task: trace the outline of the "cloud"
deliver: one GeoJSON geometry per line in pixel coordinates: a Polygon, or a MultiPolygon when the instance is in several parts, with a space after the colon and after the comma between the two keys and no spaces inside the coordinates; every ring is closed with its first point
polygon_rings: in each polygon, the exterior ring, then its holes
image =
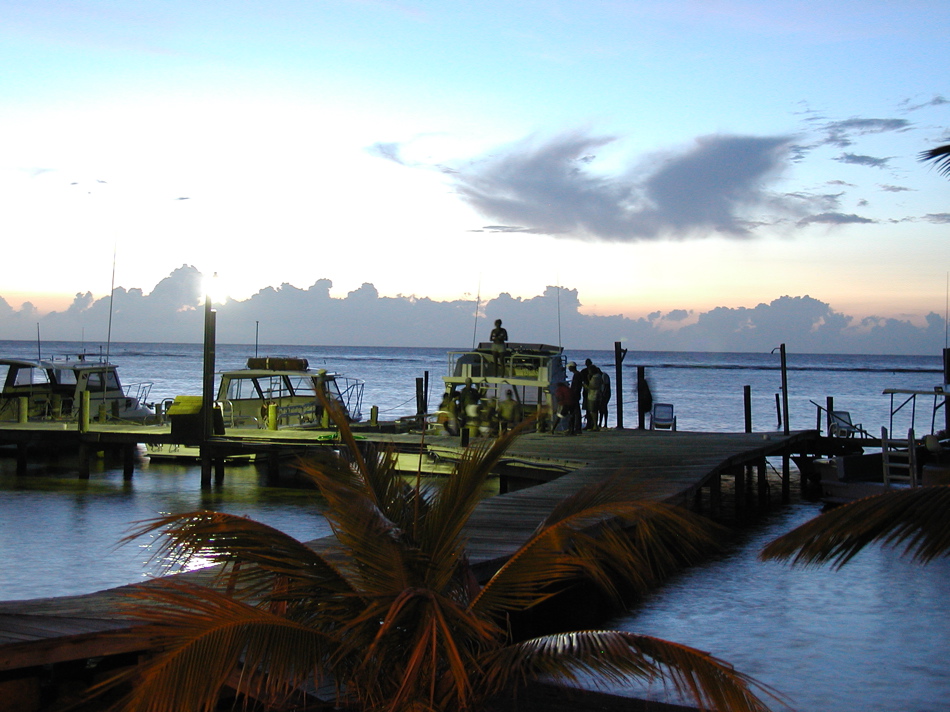
{"type": "Polygon", "coordinates": [[[893,193],[901,192],[905,192],[914,191],[915,189],[908,188],[906,187],[883,184],[879,186],[883,191],[888,192],[895,192],[893,193]]]}
{"type": "Polygon", "coordinates": [[[934,214],[929,214],[925,215],[922,219],[932,223],[943,224],[950,223],[950,213],[938,213],[934,214]]]}
{"type": "Polygon", "coordinates": [[[819,128],[824,135],[820,143],[833,145],[844,148],[853,144],[852,136],[882,133],[894,131],[899,132],[909,130],[912,125],[909,121],[902,119],[851,118],[851,119],[830,122],[819,128]]]}
{"type": "Polygon", "coordinates": [[[820,223],[834,225],[858,223],[863,224],[875,223],[874,220],[853,214],[845,214],[837,212],[827,212],[804,218],[797,223],[801,226],[814,223],[820,223]]]}
{"type": "Polygon", "coordinates": [[[394,162],[400,165],[407,165],[401,155],[401,144],[396,142],[378,142],[366,148],[366,151],[372,155],[394,162]]]}
{"type": "Polygon", "coordinates": [[[834,160],[843,163],[868,166],[869,167],[884,168],[888,167],[889,158],[882,158],[850,153],[845,153],[833,159],[834,160]]]}
{"type": "Polygon", "coordinates": [[[913,111],[934,106],[940,106],[946,104],[950,104],[950,100],[947,99],[940,95],[936,95],[931,100],[924,102],[915,104],[911,104],[909,99],[904,102],[907,106],[905,107],[906,111],[913,111]]]}
{"type": "Polygon", "coordinates": [[[483,215],[499,221],[501,231],[526,231],[608,241],[635,241],[708,236],[712,231],[732,237],[750,237],[751,231],[746,215],[754,209],[784,212],[793,210],[792,202],[768,193],[765,187],[778,176],[787,163],[790,139],[784,136],[764,137],[716,135],[699,138],[685,151],[664,156],[612,176],[595,172],[597,152],[615,142],[615,138],[573,132],[542,142],[526,140],[473,164],[471,168],[451,176],[458,194],[483,215]]]}

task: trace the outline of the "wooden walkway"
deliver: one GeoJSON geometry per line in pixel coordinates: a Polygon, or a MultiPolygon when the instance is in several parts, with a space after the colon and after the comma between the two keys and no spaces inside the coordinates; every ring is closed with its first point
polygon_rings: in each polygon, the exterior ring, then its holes
{"type": "MultiPolygon", "coordinates": [[[[803,452],[814,446],[818,434],[812,431],[782,434],[721,434],[608,430],[575,437],[528,434],[519,438],[508,454],[519,460],[529,460],[573,468],[569,473],[538,485],[486,499],[478,506],[466,529],[470,558],[480,578],[488,577],[530,534],[556,503],[582,486],[618,473],[643,487],[643,497],[692,505],[699,501],[699,493],[706,487],[708,503],[715,503],[722,476],[744,477],[750,467],[764,473],[766,457],[803,452]]],[[[106,632],[135,626],[117,612],[116,604],[126,587],[81,596],[0,602],[0,671],[133,651],[147,646],[147,641],[102,635],[106,632]]],[[[396,443],[419,442],[419,436],[397,435],[373,438],[396,443]]],[[[427,445],[457,446],[457,438],[426,437],[427,445]]],[[[201,581],[210,574],[200,571],[180,575],[201,581]]]]}

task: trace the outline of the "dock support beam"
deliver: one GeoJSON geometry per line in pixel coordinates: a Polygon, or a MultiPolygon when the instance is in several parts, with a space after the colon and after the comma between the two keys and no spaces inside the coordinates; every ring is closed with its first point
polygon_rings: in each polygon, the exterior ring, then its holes
{"type": "Polygon", "coordinates": [[[135,445],[127,445],[122,448],[123,456],[123,478],[127,481],[132,480],[134,471],[136,447],[135,445]]]}

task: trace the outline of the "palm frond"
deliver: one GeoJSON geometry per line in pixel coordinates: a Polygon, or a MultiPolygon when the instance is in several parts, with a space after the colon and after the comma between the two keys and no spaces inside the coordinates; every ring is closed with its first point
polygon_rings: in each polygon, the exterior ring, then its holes
{"type": "Polygon", "coordinates": [[[119,708],[139,712],[177,712],[183,709],[209,711],[215,709],[223,686],[228,684],[256,699],[272,701],[287,697],[308,680],[318,680],[324,671],[324,661],[338,643],[334,638],[319,630],[233,599],[212,589],[176,581],[165,581],[134,589],[128,595],[136,600],[132,612],[146,624],[136,631],[151,638],[160,652],[133,670],[105,681],[90,692],[95,693],[133,679],[136,683],[119,708]]]}
{"type": "Polygon", "coordinates": [[[616,684],[635,681],[668,681],[679,694],[690,697],[701,710],[729,710],[733,712],[767,712],[769,708],[759,694],[781,702],[777,694],[766,686],[737,671],[730,665],[700,650],[661,639],[622,631],[581,631],[541,637],[516,644],[490,654],[491,660],[484,666],[493,673],[486,682],[494,692],[543,677],[550,677],[567,682],[576,682],[589,677],[616,684]]]}
{"type": "Polygon", "coordinates": [[[610,595],[617,597],[613,582],[617,577],[639,593],[677,567],[694,560],[715,544],[711,522],[673,505],[635,498],[636,492],[618,477],[583,489],[556,508],[529,540],[519,548],[485,585],[472,607],[486,615],[495,616],[507,610],[523,610],[536,605],[551,595],[551,584],[583,578],[594,582],[610,595]]]}
{"type": "Polygon", "coordinates": [[[940,173],[946,176],[950,176],[950,144],[936,147],[932,149],[922,152],[918,155],[918,159],[922,161],[932,161],[940,173]]]}
{"type": "Polygon", "coordinates": [[[203,510],[194,512],[174,514],[140,522],[120,543],[127,543],[161,531],[163,535],[151,555],[152,561],[159,562],[167,570],[184,570],[198,560],[202,563],[232,565],[221,567],[218,576],[219,582],[227,581],[228,585],[241,590],[245,595],[254,596],[269,588],[275,575],[287,577],[307,586],[336,591],[351,591],[350,586],[338,569],[325,558],[296,539],[279,530],[257,521],[231,514],[203,510]]]}
{"type": "Polygon", "coordinates": [[[876,543],[897,547],[904,545],[903,554],[921,563],[927,563],[939,557],[950,556],[950,486],[942,485],[889,492],[866,498],[837,507],[798,527],[768,544],[760,554],[761,559],[791,560],[795,564],[818,564],[830,562],[839,569],[869,544],[876,543]]]}

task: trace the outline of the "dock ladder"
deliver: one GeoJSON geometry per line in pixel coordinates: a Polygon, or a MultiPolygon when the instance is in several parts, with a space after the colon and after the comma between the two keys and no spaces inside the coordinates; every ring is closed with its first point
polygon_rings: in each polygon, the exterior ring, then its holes
{"type": "Polygon", "coordinates": [[[886,487],[896,484],[906,484],[912,487],[917,487],[919,483],[916,450],[916,445],[913,428],[909,429],[906,441],[889,438],[887,428],[882,426],[882,433],[881,437],[883,462],[883,480],[886,487]]]}

